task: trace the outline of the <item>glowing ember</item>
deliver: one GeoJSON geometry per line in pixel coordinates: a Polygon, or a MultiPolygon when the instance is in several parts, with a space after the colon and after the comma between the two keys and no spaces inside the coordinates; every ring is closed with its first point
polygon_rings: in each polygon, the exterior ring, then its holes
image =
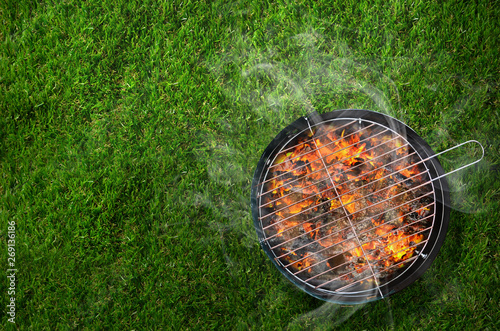
{"type": "Polygon", "coordinates": [[[431,227],[434,204],[426,170],[417,154],[403,137],[387,129],[372,124],[361,127],[359,123],[345,123],[316,127],[313,132],[307,131],[287,144],[276,157],[267,174],[261,199],[265,212],[261,219],[266,238],[275,254],[284,267],[303,279],[316,281],[318,287],[337,281],[337,287],[343,286],[341,282],[354,283],[370,282],[393,277],[408,266],[418,247],[426,241],[431,227]]]}

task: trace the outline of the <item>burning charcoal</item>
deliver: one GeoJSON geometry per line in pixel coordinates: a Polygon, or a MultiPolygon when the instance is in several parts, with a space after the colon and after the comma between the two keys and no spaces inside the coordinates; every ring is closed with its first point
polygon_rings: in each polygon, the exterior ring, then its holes
{"type": "Polygon", "coordinates": [[[394,196],[391,199],[392,204],[395,206],[403,205],[406,201],[409,201],[413,199],[413,195],[411,191],[404,190],[403,192],[400,188],[396,189],[394,193],[389,196],[394,196]]]}
{"type": "Polygon", "coordinates": [[[268,241],[271,246],[275,246],[281,244],[283,240],[281,238],[277,237],[274,237],[268,240],[268,241]]]}
{"type": "Polygon", "coordinates": [[[418,186],[415,188],[413,188],[411,189],[416,198],[418,196],[424,195],[432,191],[432,188],[428,186],[422,186],[418,187],[421,183],[417,182],[412,186],[418,186]]]}
{"type": "Polygon", "coordinates": [[[366,187],[372,192],[377,192],[382,190],[390,186],[395,183],[389,178],[385,178],[383,177],[387,175],[383,172],[377,172],[377,173],[373,175],[373,180],[370,181],[370,185],[366,187]]]}
{"type": "Polygon", "coordinates": [[[277,223],[280,218],[276,215],[274,214],[268,217],[264,217],[262,221],[263,227],[266,227],[272,224],[273,224],[277,223]]]}
{"type": "Polygon", "coordinates": [[[306,174],[308,170],[306,164],[307,166],[308,162],[307,163],[301,160],[298,160],[294,162],[294,168],[293,172],[295,172],[297,176],[298,175],[304,175],[306,174]]]}
{"type": "Polygon", "coordinates": [[[406,188],[406,189],[410,189],[414,186],[415,183],[413,179],[409,179],[407,180],[402,183],[406,188]]]}
{"type": "Polygon", "coordinates": [[[421,219],[420,215],[418,214],[419,213],[414,212],[410,213],[407,217],[407,218],[409,222],[413,222],[418,220],[421,219]]]}
{"type": "Polygon", "coordinates": [[[321,213],[325,213],[330,211],[331,207],[331,204],[329,203],[325,203],[330,200],[328,199],[320,199],[319,202],[320,205],[321,203],[320,211],[321,209],[321,213]]]}
{"type": "Polygon", "coordinates": [[[409,178],[409,177],[406,176],[398,172],[393,172],[392,176],[391,174],[392,179],[396,182],[401,182],[409,178]]]}
{"type": "Polygon", "coordinates": [[[313,172],[313,170],[310,164],[309,160],[306,161],[306,166],[309,172],[313,172]]]}
{"type": "Polygon", "coordinates": [[[379,195],[373,194],[366,198],[368,200],[369,204],[375,204],[380,202],[384,200],[384,198],[383,197],[379,195]]]}
{"type": "Polygon", "coordinates": [[[328,259],[328,264],[332,267],[330,268],[335,268],[345,263],[346,261],[344,255],[345,254],[337,254],[328,259]]]}
{"type": "Polygon", "coordinates": [[[414,183],[414,180],[398,172],[396,172],[391,176],[395,183],[403,184],[408,189],[412,187],[414,183]]]}
{"type": "Polygon", "coordinates": [[[356,224],[356,231],[361,232],[368,230],[373,227],[372,223],[371,223],[369,218],[363,218],[365,219],[360,219],[356,224]]]}
{"type": "Polygon", "coordinates": [[[274,178],[278,178],[281,179],[281,176],[286,174],[287,173],[289,172],[287,171],[285,171],[277,170],[272,172],[272,176],[270,177],[274,178]]]}
{"type": "Polygon", "coordinates": [[[330,268],[326,262],[326,260],[323,260],[322,256],[321,258],[322,260],[318,259],[321,257],[317,256],[315,260],[318,261],[323,261],[312,266],[311,267],[309,272],[309,276],[322,273],[330,269],[330,268]]]}
{"type": "Polygon", "coordinates": [[[347,179],[351,181],[355,181],[360,174],[361,169],[359,168],[353,168],[349,170],[349,171],[345,173],[347,175],[347,179]]]}
{"type": "MultiPolygon", "coordinates": [[[[305,239],[306,236],[298,237],[301,236],[303,234],[303,230],[301,226],[296,226],[285,232],[283,232],[287,235],[284,237],[288,239],[295,238],[301,238],[305,239]]],[[[296,240],[293,242],[297,241],[299,240],[296,240]]]]}
{"type": "Polygon", "coordinates": [[[344,181],[343,184],[337,186],[339,191],[341,192],[345,192],[356,191],[357,188],[363,184],[360,180],[360,182],[352,181],[344,181]]]}
{"type": "Polygon", "coordinates": [[[307,247],[303,248],[301,248],[294,251],[295,254],[300,258],[307,256],[309,253],[309,248],[307,247]]]}
{"type": "Polygon", "coordinates": [[[280,178],[284,181],[286,182],[288,181],[292,181],[296,179],[297,179],[297,175],[296,175],[291,172],[286,172],[288,173],[284,173],[280,178]]]}
{"type": "Polygon", "coordinates": [[[420,203],[421,205],[425,205],[429,204],[433,202],[433,198],[432,200],[431,196],[425,196],[420,199],[420,203]]]}
{"type": "Polygon", "coordinates": [[[388,223],[396,221],[399,219],[399,213],[398,211],[393,209],[386,212],[383,217],[384,221],[384,223],[388,223]]]}
{"type": "Polygon", "coordinates": [[[354,172],[354,174],[358,175],[365,172],[365,171],[362,170],[366,170],[364,166],[367,165],[361,162],[357,162],[351,166],[350,171],[354,172]]]}

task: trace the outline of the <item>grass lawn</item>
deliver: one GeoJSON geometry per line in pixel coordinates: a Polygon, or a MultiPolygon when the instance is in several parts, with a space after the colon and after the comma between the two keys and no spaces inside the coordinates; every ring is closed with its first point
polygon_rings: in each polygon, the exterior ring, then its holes
{"type": "MultiPolygon", "coordinates": [[[[500,7],[492,1],[463,2],[459,1],[218,1],[136,0],[43,1],[5,0],[0,5],[0,259],[3,269],[16,268],[15,291],[6,276],[0,281],[1,329],[62,329],[213,329],[370,330],[374,329],[491,330],[500,329],[499,253],[500,147],[500,7]],[[362,108],[386,113],[407,123],[437,152],[474,138],[486,147],[483,162],[449,177],[453,209],[445,243],[430,269],[416,283],[386,300],[351,307],[323,302],[307,295],[282,277],[259,246],[250,211],[250,185],[259,157],[273,137],[294,120],[313,111],[320,113],[347,108],[362,108]],[[8,321],[7,304],[15,297],[15,325],[8,321]],[[15,261],[8,259],[9,247],[15,247],[15,261]],[[10,233],[15,233],[15,246],[8,243],[10,233]]],[[[478,149],[464,148],[440,158],[447,172],[477,157],[478,149]]]]}

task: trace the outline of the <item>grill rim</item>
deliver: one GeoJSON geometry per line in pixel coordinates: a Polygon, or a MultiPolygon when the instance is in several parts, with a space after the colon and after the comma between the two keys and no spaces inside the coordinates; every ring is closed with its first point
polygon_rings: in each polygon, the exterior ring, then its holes
{"type": "Polygon", "coordinates": [[[341,109],[322,114],[314,113],[299,118],[280,131],[276,137],[271,141],[262,154],[254,173],[251,191],[251,207],[254,224],[260,245],[268,257],[283,275],[295,285],[307,293],[322,300],[343,304],[357,304],[376,300],[397,293],[415,282],[430,266],[438,254],[441,247],[444,242],[449,223],[450,205],[449,188],[445,177],[436,178],[443,175],[444,171],[434,152],[425,140],[406,124],[388,115],[364,109],[341,109]],[[410,145],[419,155],[421,159],[430,158],[424,163],[429,172],[433,189],[435,207],[433,225],[426,244],[410,267],[402,273],[396,282],[390,281],[379,287],[374,287],[359,294],[335,292],[314,287],[309,284],[298,281],[290,272],[275,261],[273,253],[268,242],[264,240],[265,236],[259,220],[260,210],[258,199],[261,183],[265,180],[266,170],[270,165],[273,157],[291,140],[308,128],[310,119],[313,126],[331,120],[354,120],[365,120],[374,122],[381,126],[391,129],[406,139],[410,145]]]}

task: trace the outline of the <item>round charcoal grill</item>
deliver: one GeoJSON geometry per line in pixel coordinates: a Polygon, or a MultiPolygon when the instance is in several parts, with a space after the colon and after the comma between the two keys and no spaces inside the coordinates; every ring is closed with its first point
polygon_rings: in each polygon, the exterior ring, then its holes
{"type": "Polygon", "coordinates": [[[321,115],[315,114],[300,118],[280,132],[264,151],[254,174],[251,197],[253,219],[261,246],[279,270],[293,283],[311,295],[327,301],[350,304],[361,303],[383,298],[399,291],[411,284],[430,266],[444,241],[449,220],[449,192],[442,168],[429,145],[410,128],[394,118],[367,110],[340,110],[321,115]]]}

